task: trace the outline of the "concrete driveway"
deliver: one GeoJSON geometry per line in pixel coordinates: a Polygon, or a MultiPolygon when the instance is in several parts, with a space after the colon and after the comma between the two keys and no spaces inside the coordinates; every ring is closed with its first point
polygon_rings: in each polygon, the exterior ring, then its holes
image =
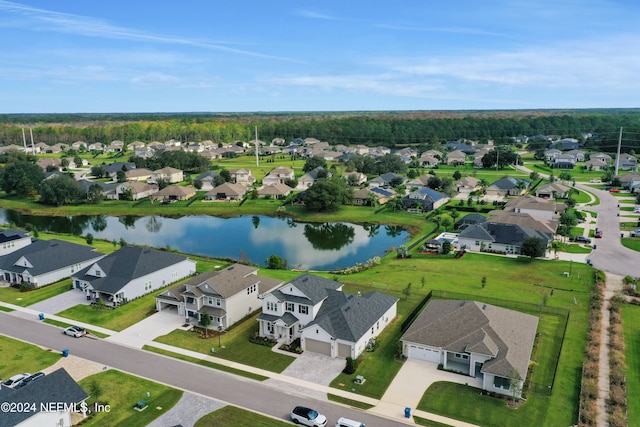
{"type": "Polygon", "coordinates": [[[138,348],[142,348],[146,343],[146,341],[152,341],[159,336],[165,335],[182,326],[184,322],[184,317],[178,315],[174,312],[166,311],[160,311],[116,334],[109,336],[107,340],[138,348]]]}
{"type": "Polygon", "coordinates": [[[85,305],[89,305],[91,302],[86,299],[86,295],[79,289],[73,289],[40,302],[31,305],[27,308],[43,313],[56,314],[67,309],[80,304],[85,305]]]}

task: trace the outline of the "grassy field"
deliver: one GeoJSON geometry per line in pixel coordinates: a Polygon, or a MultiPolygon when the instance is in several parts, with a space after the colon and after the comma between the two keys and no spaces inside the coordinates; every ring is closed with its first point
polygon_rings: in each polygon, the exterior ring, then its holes
{"type": "Polygon", "coordinates": [[[638,238],[637,238],[626,237],[621,239],[621,242],[623,246],[629,249],[636,251],[640,251],[640,239],[638,238]]]}
{"type": "Polygon", "coordinates": [[[0,335],[0,354],[2,357],[0,360],[0,378],[6,379],[16,374],[25,372],[34,373],[54,364],[63,356],[58,352],[47,351],[37,346],[20,341],[6,336],[0,335]]]}
{"type": "Polygon", "coordinates": [[[633,305],[627,304],[623,306],[623,321],[625,340],[625,353],[627,368],[627,380],[626,384],[627,388],[628,420],[630,425],[639,425],[635,423],[640,423],[640,307],[633,305]]]}
{"type": "Polygon", "coordinates": [[[0,300],[1,301],[23,307],[28,306],[68,291],[71,287],[71,279],[64,279],[60,281],[43,287],[23,292],[21,292],[19,288],[9,287],[0,287],[0,300]]]}
{"type": "Polygon", "coordinates": [[[288,422],[286,422],[232,406],[226,406],[206,415],[198,420],[193,427],[287,427],[292,425],[288,422]]]}
{"type": "Polygon", "coordinates": [[[118,371],[114,370],[108,370],[88,377],[79,381],[79,385],[91,396],[87,403],[91,409],[96,400],[110,405],[110,412],[101,412],[82,423],[85,426],[144,426],[169,410],[182,398],[183,391],[179,390],[118,371]],[[139,400],[145,400],[149,406],[143,411],[134,411],[134,406],[139,400]],[[98,385],[101,391],[96,397],[93,383],[98,385]]]}
{"type": "Polygon", "coordinates": [[[235,325],[220,337],[220,343],[223,348],[218,345],[218,337],[203,339],[199,333],[188,331],[176,330],[166,335],[156,338],[154,341],[187,349],[223,359],[232,361],[278,373],[282,371],[293,362],[294,357],[272,352],[270,347],[260,345],[249,342],[249,338],[253,336],[258,330],[257,313],[235,325]],[[211,348],[215,348],[215,353],[211,352],[211,348]]]}

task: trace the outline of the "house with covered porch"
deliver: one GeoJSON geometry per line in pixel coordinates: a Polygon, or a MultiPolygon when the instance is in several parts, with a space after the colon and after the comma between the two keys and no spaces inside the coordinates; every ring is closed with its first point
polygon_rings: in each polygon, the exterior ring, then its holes
{"type": "Polygon", "coordinates": [[[481,379],[482,389],[505,395],[521,397],[522,388],[525,381],[534,344],[539,319],[535,316],[476,301],[456,300],[431,300],[401,338],[403,355],[411,359],[419,360],[440,365],[444,369],[481,379]]]}

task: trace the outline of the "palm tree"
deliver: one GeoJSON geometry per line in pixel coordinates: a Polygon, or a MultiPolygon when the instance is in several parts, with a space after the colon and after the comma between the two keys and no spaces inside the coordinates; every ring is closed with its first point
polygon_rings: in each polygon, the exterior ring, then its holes
{"type": "Polygon", "coordinates": [[[387,202],[387,206],[394,212],[398,210],[402,210],[403,208],[402,199],[399,197],[394,197],[387,202]]]}

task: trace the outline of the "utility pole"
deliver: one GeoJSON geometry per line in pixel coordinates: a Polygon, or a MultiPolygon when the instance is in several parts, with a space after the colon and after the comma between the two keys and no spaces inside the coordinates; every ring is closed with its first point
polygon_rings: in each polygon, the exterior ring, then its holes
{"type": "Polygon", "coordinates": [[[614,176],[618,176],[619,167],[620,161],[620,155],[621,145],[622,133],[623,127],[620,127],[618,143],[617,150],[614,176]]]}
{"type": "Polygon", "coordinates": [[[256,165],[258,168],[259,164],[259,147],[257,130],[257,126],[255,126],[255,143],[256,161],[256,165]]]}

